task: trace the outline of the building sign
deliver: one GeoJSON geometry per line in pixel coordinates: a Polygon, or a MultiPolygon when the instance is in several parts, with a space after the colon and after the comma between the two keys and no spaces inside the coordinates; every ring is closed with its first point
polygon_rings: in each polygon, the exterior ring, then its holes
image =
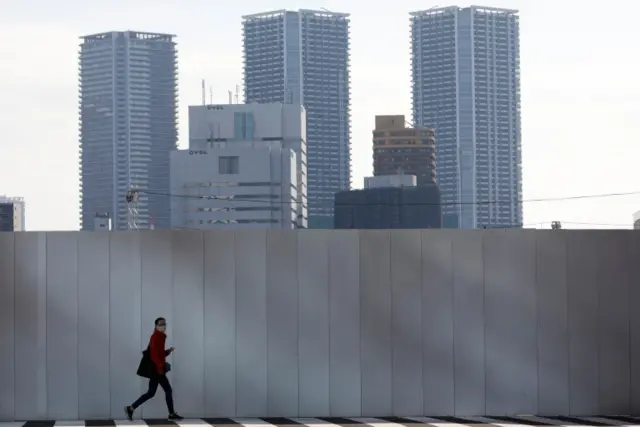
{"type": "Polygon", "coordinates": [[[204,150],[189,150],[189,155],[204,155],[208,154],[208,152],[204,150]]]}

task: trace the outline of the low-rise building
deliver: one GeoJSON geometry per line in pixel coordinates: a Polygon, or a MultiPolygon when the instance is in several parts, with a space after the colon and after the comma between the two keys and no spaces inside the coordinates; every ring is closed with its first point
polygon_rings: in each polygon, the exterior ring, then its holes
{"type": "Polygon", "coordinates": [[[280,228],[285,229],[306,228],[306,219],[298,216],[297,162],[297,154],[291,148],[284,148],[281,141],[259,141],[255,142],[212,142],[208,148],[175,151],[171,156],[171,228],[211,229],[216,228],[280,228]]]}
{"type": "Polygon", "coordinates": [[[442,228],[442,215],[439,189],[436,184],[424,184],[416,187],[417,178],[412,175],[395,176],[384,176],[365,178],[365,189],[338,192],[335,197],[335,207],[334,228],[339,229],[415,229],[442,228]]]}
{"type": "Polygon", "coordinates": [[[296,155],[296,178],[294,182],[298,196],[297,205],[299,221],[306,228],[308,215],[307,208],[307,152],[306,111],[301,104],[271,103],[260,104],[256,103],[248,104],[199,105],[189,107],[189,150],[210,150],[214,143],[218,144],[225,143],[225,147],[230,147],[234,144],[241,142],[248,142],[259,148],[260,143],[278,142],[283,150],[292,150],[296,155]]]}

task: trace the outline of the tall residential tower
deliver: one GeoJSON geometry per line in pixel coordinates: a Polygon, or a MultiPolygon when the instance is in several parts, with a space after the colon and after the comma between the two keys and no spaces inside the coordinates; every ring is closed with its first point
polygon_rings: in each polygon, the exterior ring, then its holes
{"type": "Polygon", "coordinates": [[[170,152],[177,147],[177,61],[176,46],[173,35],[127,31],[123,32],[110,32],[82,37],[80,48],[80,127],[81,191],[81,230],[93,230],[96,213],[109,213],[114,230],[127,229],[127,190],[134,189],[141,191],[138,206],[140,228],[146,228],[150,225],[160,228],[170,227],[170,201],[168,195],[170,184],[170,152]],[[159,194],[149,196],[145,191],[159,194]]]}
{"type": "Polygon", "coordinates": [[[436,133],[437,177],[443,204],[443,226],[464,228],[491,227],[510,227],[522,225],[522,206],[519,201],[522,197],[520,97],[519,17],[516,10],[473,6],[468,8],[446,7],[411,13],[413,121],[418,125],[434,128],[436,133]]]}
{"type": "Polygon", "coordinates": [[[351,175],[350,164],[350,100],[349,59],[350,55],[349,14],[307,10],[291,11],[280,10],[243,17],[244,47],[244,80],[245,102],[269,103],[278,102],[301,104],[307,109],[307,148],[309,228],[333,228],[333,194],[350,188],[351,175]]]}

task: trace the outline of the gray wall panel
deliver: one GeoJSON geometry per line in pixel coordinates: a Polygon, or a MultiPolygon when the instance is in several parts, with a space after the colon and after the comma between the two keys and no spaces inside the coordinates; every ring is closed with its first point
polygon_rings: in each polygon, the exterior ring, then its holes
{"type": "Polygon", "coordinates": [[[267,262],[266,266],[267,288],[266,292],[267,314],[267,342],[268,346],[267,363],[267,414],[271,416],[298,416],[298,299],[297,248],[297,234],[280,230],[268,230],[267,235],[267,262]]]}
{"type": "Polygon", "coordinates": [[[46,408],[46,250],[46,233],[15,233],[15,375],[14,379],[15,385],[15,419],[43,419],[47,417],[46,408]],[[44,269],[44,284],[42,278],[44,269]],[[43,252],[41,246],[45,248],[43,252]]]}
{"type": "Polygon", "coordinates": [[[597,240],[598,262],[597,282],[598,290],[598,320],[599,376],[598,380],[599,390],[599,413],[610,414],[628,414],[631,408],[630,377],[630,308],[628,304],[631,286],[638,286],[638,282],[630,282],[626,267],[639,260],[628,257],[626,233],[622,231],[616,232],[600,232],[597,240]]]}
{"type": "Polygon", "coordinates": [[[640,415],[640,309],[640,285],[640,268],[636,268],[638,259],[640,259],[640,233],[636,231],[627,234],[626,239],[626,251],[629,261],[627,268],[627,274],[629,283],[631,283],[629,291],[630,296],[628,304],[630,312],[630,368],[631,406],[630,413],[634,415],[640,415]]]}
{"type": "Polygon", "coordinates": [[[109,298],[110,310],[109,320],[110,324],[109,336],[110,346],[110,370],[111,416],[121,418],[123,413],[123,407],[131,402],[139,396],[143,389],[142,380],[135,375],[141,356],[141,274],[140,251],[140,233],[136,232],[116,233],[110,234],[110,294],[109,298]]]}
{"type": "Polygon", "coordinates": [[[55,419],[75,419],[79,416],[78,407],[79,397],[78,386],[78,233],[72,232],[49,232],[47,236],[46,266],[47,270],[47,287],[46,291],[47,303],[46,313],[47,317],[47,346],[46,350],[47,360],[47,397],[48,417],[55,419]]]}
{"type": "Polygon", "coordinates": [[[537,232],[537,279],[538,321],[538,413],[542,415],[550,415],[567,414],[569,410],[569,360],[567,304],[566,265],[566,234],[553,231],[537,232]]]}
{"type": "Polygon", "coordinates": [[[109,419],[111,414],[110,407],[110,343],[109,339],[110,315],[109,295],[110,283],[109,257],[110,233],[79,232],[78,237],[78,362],[79,419],[109,419]]]}
{"type": "Polygon", "coordinates": [[[329,311],[329,245],[327,233],[316,229],[298,233],[298,304],[299,328],[298,332],[299,354],[299,416],[306,417],[324,413],[330,413],[330,344],[329,326],[330,322],[329,311]]]}
{"type": "Polygon", "coordinates": [[[176,350],[172,357],[174,370],[171,375],[175,392],[175,402],[177,411],[187,418],[198,418],[204,411],[204,268],[204,244],[203,233],[199,231],[172,231],[173,276],[173,336],[172,341],[168,341],[167,345],[171,346],[170,342],[174,343],[176,350]]]}
{"type": "Polygon", "coordinates": [[[442,230],[428,230],[422,232],[422,288],[423,370],[424,404],[424,414],[434,415],[448,415],[455,414],[454,355],[453,288],[453,244],[449,233],[442,230]]]}
{"type": "Polygon", "coordinates": [[[330,314],[329,318],[330,342],[330,408],[332,416],[361,416],[362,393],[361,382],[361,328],[360,311],[361,307],[360,288],[360,248],[358,231],[336,231],[328,233],[329,245],[329,282],[330,314]]]}
{"type": "Polygon", "coordinates": [[[483,303],[484,299],[482,239],[483,232],[479,230],[464,231],[456,230],[453,234],[453,255],[454,305],[453,309],[454,323],[454,363],[455,385],[455,414],[460,415],[476,415],[485,413],[485,381],[484,308],[483,303]]]}
{"type": "Polygon", "coordinates": [[[37,381],[38,387],[37,396],[38,418],[43,417],[48,415],[47,394],[47,373],[46,369],[47,365],[47,332],[48,328],[47,321],[47,255],[47,247],[46,245],[48,233],[38,233],[37,244],[36,257],[38,261],[37,270],[37,277],[38,297],[37,301],[38,313],[37,322],[38,326],[37,343],[38,364],[37,375],[37,381]]]}
{"type": "Polygon", "coordinates": [[[598,242],[593,233],[579,231],[567,235],[567,270],[568,304],[570,388],[570,414],[580,415],[598,413],[599,407],[599,389],[598,324],[597,251],[591,248],[597,247],[598,242]]]}
{"type": "Polygon", "coordinates": [[[423,386],[422,299],[422,271],[421,234],[408,230],[402,230],[391,234],[391,244],[390,248],[391,262],[392,339],[393,385],[392,389],[393,397],[393,415],[422,415],[424,401],[423,386]]]}
{"type": "Polygon", "coordinates": [[[204,304],[206,308],[204,315],[205,387],[205,416],[216,417],[235,415],[236,409],[236,352],[235,291],[236,287],[235,274],[235,266],[236,262],[234,246],[235,237],[233,231],[204,232],[204,304]]]}
{"type": "Polygon", "coordinates": [[[15,359],[14,354],[15,344],[14,302],[15,304],[14,285],[14,233],[0,233],[0,343],[0,379],[0,421],[14,420],[14,375],[15,359]]]}
{"type": "Polygon", "coordinates": [[[537,413],[537,309],[536,286],[536,256],[535,235],[529,231],[520,231],[507,234],[498,230],[486,232],[483,239],[484,265],[485,345],[486,413],[500,415],[533,414],[537,413]]]}
{"type": "MultiPolygon", "coordinates": [[[[140,232],[141,291],[141,341],[137,353],[140,358],[142,352],[149,344],[150,339],[155,327],[155,319],[162,317],[167,318],[167,345],[170,346],[174,338],[173,294],[172,267],[172,246],[171,231],[162,230],[157,232],[140,232]]],[[[155,398],[145,403],[138,411],[137,416],[148,418],[159,418],[167,416],[167,409],[162,389],[159,389],[155,398]]],[[[142,385],[143,391],[147,386],[149,381],[142,379],[142,385]]],[[[173,355],[167,359],[172,363],[173,355]]],[[[169,373],[169,378],[173,379],[173,374],[169,373]]]]}
{"type": "Polygon", "coordinates": [[[238,417],[264,416],[267,412],[267,323],[266,300],[266,230],[242,230],[235,233],[236,243],[235,247],[236,267],[236,411],[238,417]]]}
{"type": "Polygon", "coordinates": [[[386,231],[367,231],[360,231],[360,278],[361,312],[362,412],[362,416],[383,416],[393,412],[392,349],[391,322],[390,232],[386,231]]]}

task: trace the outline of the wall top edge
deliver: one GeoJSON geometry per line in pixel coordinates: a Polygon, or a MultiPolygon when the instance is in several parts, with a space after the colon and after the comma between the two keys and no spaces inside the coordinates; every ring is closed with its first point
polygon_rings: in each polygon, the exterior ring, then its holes
{"type": "Polygon", "coordinates": [[[284,233],[336,233],[400,234],[417,233],[424,233],[462,235],[487,234],[520,234],[524,233],[535,234],[546,234],[550,233],[569,234],[633,233],[638,231],[633,229],[566,229],[560,230],[542,229],[502,229],[496,228],[494,229],[357,229],[301,229],[289,230],[273,229],[251,230],[246,229],[226,230],[222,229],[214,230],[184,229],[164,229],[128,231],[130,230],[94,231],[72,230],[30,231],[0,232],[0,236],[11,234],[15,235],[52,234],[95,234],[99,235],[124,234],[161,234],[170,232],[175,233],[205,233],[209,234],[222,233],[262,234],[267,232],[284,233]]]}

